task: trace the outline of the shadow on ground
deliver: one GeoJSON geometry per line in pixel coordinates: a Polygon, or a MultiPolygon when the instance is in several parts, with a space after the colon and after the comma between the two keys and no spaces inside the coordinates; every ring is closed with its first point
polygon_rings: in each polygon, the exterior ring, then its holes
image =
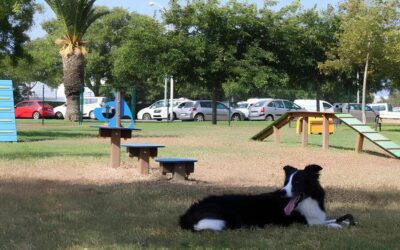
{"type": "Polygon", "coordinates": [[[396,191],[392,190],[381,192],[369,192],[361,190],[348,190],[333,188],[327,188],[328,197],[327,201],[328,213],[335,216],[351,212],[360,224],[353,229],[335,230],[318,227],[309,227],[298,225],[287,227],[268,226],[264,229],[247,229],[217,233],[209,232],[197,233],[181,230],[178,226],[178,218],[194,201],[211,194],[234,193],[259,193],[273,190],[275,187],[223,188],[191,182],[183,184],[163,180],[111,185],[78,185],[65,182],[57,182],[38,180],[21,179],[12,181],[0,180],[0,220],[0,245],[7,249],[30,249],[103,248],[167,248],[178,249],[197,248],[268,248],[272,249],[293,248],[305,249],[336,248],[389,248],[399,243],[400,197],[396,191]]]}
{"type": "MultiPolygon", "coordinates": [[[[391,156],[387,153],[387,154],[371,150],[363,150],[362,153],[364,153],[380,157],[385,158],[394,158],[391,156]]],[[[329,145],[329,148],[331,148],[348,151],[355,151],[355,148],[353,147],[349,147],[333,145],[329,145]]],[[[309,145],[316,147],[321,147],[321,144],[313,143],[309,143],[309,145]]],[[[376,146],[377,148],[379,147],[377,146],[376,146]]]]}
{"type": "Polygon", "coordinates": [[[64,157],[68,156],[73,157],[82,157],[86,158],[93,157],[105,157],[109,156],[109,152],[87,152],[85,151],[73,153],[69,152],[57,152],[46,150],[42,150],[39,152],[28,151],[24,151],[20,150],[22,151],[8,153],[1,156],[0,155],[0,159],[6,160],[23,159],[40,159],[54,157],[64,157]]]}
{"type": "Polygon", "coordinates": [[[75,139],[73,138],[92,137],[97,137],[97,134],[91,131],[72,131],[68,132],[60,131],[28,130],[30,131],[18,131],[18,142],[29,142],[36,141],[53,140],[63,138],[68,138],[75,139]]]}

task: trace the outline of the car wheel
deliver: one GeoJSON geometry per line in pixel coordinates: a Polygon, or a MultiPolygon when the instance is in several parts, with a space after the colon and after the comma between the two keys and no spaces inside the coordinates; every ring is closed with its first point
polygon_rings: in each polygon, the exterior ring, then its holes
{"type": "Polygon", "coordinates": [[[267,121],[274,121],[274,117],[271,115],[267,115],[265,119],[267,121]]]}
{"type": "Polygon", "coordinates": [[[96,118],[93,111],[90,111],[89,116],[90,119],[95,119],[96,118]]]}
{"type": "Polygon", "coordinates": [[[142,119],[145,120],[151,120],[151,115],[147,113],[143,114],[143,115],[142,119]]]}
{"type": "Polygon", "coordinates": [[[58,119],[63,119],[64,118],[62,113],[60,112],[56,112],[55,117],[58,119]]]}
{"type": "Polygon", "coordinates": [[[236,113],[232,115],[231,120],[234,121],[241,121],[241,116],[238,114],[236,113]]]}
{"type": "Polygon", "coordinates": [[[40,117],[40,113],[38,112],[34,112],[32,115],[33,119],[39,119],[40,117]]]}
{"type": "Polygon", "coordinates": [[[196,114],[194,118],[194,121],[201,122],[205,120],[204,117],[204,115],[202,114],[196,114]]]}

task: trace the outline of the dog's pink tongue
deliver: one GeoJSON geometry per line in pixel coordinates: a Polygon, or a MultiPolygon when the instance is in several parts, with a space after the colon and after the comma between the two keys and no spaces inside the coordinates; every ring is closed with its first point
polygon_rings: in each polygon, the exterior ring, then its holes
{"type": "Polygon", "coordinates": [[[296,196],[290,199],[289,203],[288,203],[284,209],[285,214],[288,216],[291,214],[294,209],[296,204],[298,201],[300,197],[299,195],[296,196]]]}

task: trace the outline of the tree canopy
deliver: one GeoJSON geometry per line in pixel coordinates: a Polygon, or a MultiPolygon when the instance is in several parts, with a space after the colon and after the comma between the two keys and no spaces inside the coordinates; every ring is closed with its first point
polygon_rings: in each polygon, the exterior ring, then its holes
{"type": "MultiPolygon", "coordinates": [[[[233,100],[237,101],[253,97],[269,97],[293,99],[304,98],[319,98],[334,102],[355,102],[358,87],[356,80],[358,71],[361,75],[365,65],[365,46],[370,44],[369,87],[368,94],[383,88],[398,88],[400,52],[399,38],[398,7],[396,0],[378,1],[346,0],[336,7],[330,6],[324,10],[315,8],[304,9],[298,1],[279,9],[272,6],[274,1],[266,1],[264,7],[258,8],[254,5],[235,0],[227,1],[188,0],[183,5],[178,1],[170,1],[170,5],[162,12],[162,23],[155,18],[118,8],[111,9],[100,7],[92,13],[110,12],[92,22],[81,40],[89,52],[86,57],[84,83],[100,96],[104,94],[104,85],[121,88],[126,93],[132,85],[136,87],[139,102],[149,103],[162,98],[164,93],[164,77],[173,75],[175,82],[175,95],[196,99],[233,100]]],[[[35,50],[30,53],[33,61],[38,62],[32,68],[36,73],[24,74],[28,77],[54,83],[59,80],[59,71],[47,69],[60,64],[61,60],[55,57],[56,47],[49,42],[63,36],[63,20],[52,20],[43,24],[48,36],[25,44],[26,50],[35,50]]]]}
{"type": "Polygon", "coordinates": [[[19,58],[26,56],[24,49],[24,44],[30,39],[26,33],[33,24],[33,16],[38,7],[34,0],[8,0],[6,1],[0,1],[0,73],[0,77],[12,77],[10,67],[15,66],[19,58]]]}
{"type": "MultiPolygon", "coordinates": [[[[340,29],[335,33],[338,41],[327,53],[331,56],[321,67],[324,71],[334,70],[345,73],[354,72],[363,72],[363,98],[362,103],[363,111],[366,103],[367,87],[367,79],[370,74],[372,76],[370,83],[372,90],[378,90],[384,87],[388,84],[395,86],[399,84],[399,52],[400,35],[399,31],[400,27],[399,20],[400,16],[399,12],[400,6],[400,2],[396,0],[388,0],[384,1],[378,0],[364,1],[356,0],[349,0],[340,5],[339,13],[341,21],[340,29]]],[[[365,123],[365,112],[363,112],[363,120],[365,123]]]]}

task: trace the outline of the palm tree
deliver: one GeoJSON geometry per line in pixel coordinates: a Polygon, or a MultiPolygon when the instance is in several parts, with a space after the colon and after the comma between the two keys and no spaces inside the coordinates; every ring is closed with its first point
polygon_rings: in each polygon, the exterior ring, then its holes
{"type": "Polygon", "coordinates": [[[45,0],[54,12],[59,20],[64,23],[65,29],[65,33],[64,37],[56,40],[56,43],[61,46],[60,53],[63,63],[63,78],[65,90],[65,94],[67,101],[67,112],[65,118],[66,120],[77,121],[79,117],[79,96],[84,80],[85,55],[86,53],[85,45],[86,43],[83,39],[84,34],[93,22],[100,17],[108,13],[105,11],[95,11],[93,5],[96,0],[45,0]]]}

